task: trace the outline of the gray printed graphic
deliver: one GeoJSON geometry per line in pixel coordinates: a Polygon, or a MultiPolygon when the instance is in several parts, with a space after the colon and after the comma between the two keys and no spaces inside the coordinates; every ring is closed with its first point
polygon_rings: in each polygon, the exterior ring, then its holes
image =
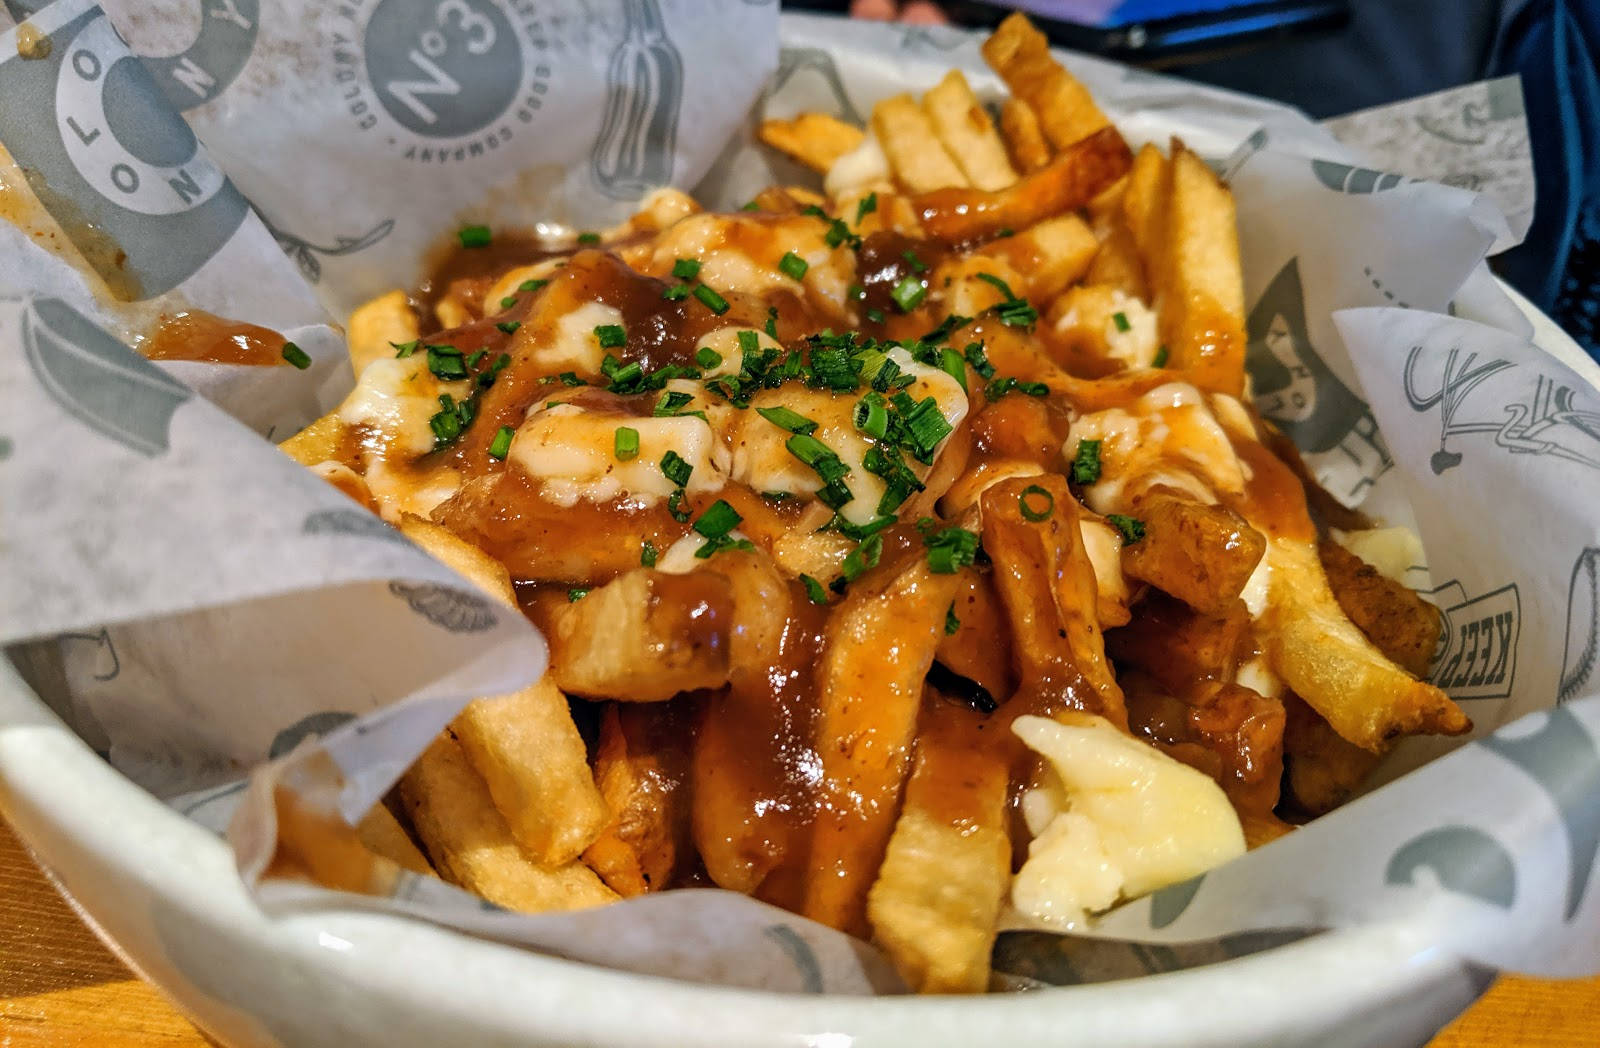
{"type": "Polygon", "coordinates": [[[366,232],[357,236],[335,235],[335,242],[332,246],[316,244],[279,228],[263,217],[264,222],[282,250],[294,260],[302,276],[311,284],[319,284],[323,268],[317,256],[336,257],[347,256],[372,247],[390,234],[396,225],[393,219],[385,219],[366,232]]]}
{"type": "Polygon", "coordinates": [[[389,583],[390,592],[405,601],[412,610],[441,628],[453,633],[482,632],[493,628],[498,620],[492,604],[483,597],[440,585],[429,583],[408,583],[396,580],[389,583]]]}
{"type": "Polygon", "coordinates": [[[523,80],[523,52],[512,25],[498,4],[488,0],[443,0],[435,4],[412,3],[407,0],[380,0],[367,22],[363,44],[367,74],[379,101],[389,116],[411,132],[431,138],[459,138],[478,132],[502,115],[513,103],[523,80]]]}
{"type": "Polygon", "coordinates": [[[181,112],[209,102],[221,94],[236,78],[250,57],[258,34],[259,0],[204,0],[197,4],[201,13],[199,34],[194,42],[180,54],[168,56],[140,56],[173,107],[181,112]]]}
{"type": "Polygon", "coordinates": [[[1532,717],[1525,719],[1539,724],[1534,731],[1523,733],[1521,721],[1513,732],[1504,730],[1480,741],[1483,747],[1514,763],[1542,788],[1559,811],[1569,848],[1569,879],[1563,919],[1570,922],[1578,910],[1593,871],[1596,856],[1600,849],[1600,748],[1571,711],[1557,707],[1547,712],[1542,719],[1532,717]]]}
{"type": "Polygon", "coordinates": [[[1581,552],[1574,565],[1569,586],[1567,618],[1562,668],[1557,697],[1558,705],[1579,697],[1597,684],[1596,665],[1600,658],[1600,548],[1588,547],[1581,552]]]}
{"type": "Polygon", "coordinates": [[[1269,139],[1268,132],[1263,128],[1255,131],[1238,147],[1232,155],[1217,168],[1217,174],[1224,182],[1232,180],[1250,159],[1265,148],[1269,139]]]}
{"type": "Polygon", "coordinates": [[[1300,448],[1310,453],[1334,453],[1317,465],[1319,480],[1335,494],[1349,501],[1394,465],[1368,404],[1350,390],[1329,368],[1310,343],[1305,316],[1304,297],[1297,258],[1291,258],[1267,287],[1248,317],[1247,365],[1254,381],[1257,409],[1289,435],[1300,448]]]}
{"type": "Polygon", "coordinates": [[[1152,929],[1159,930],[1169,926],[1185,912],[1198,892],[1205,878],[1203,874],[1189,880],[1165,887],[1152,894],[1150,909],[1150,924],[1152,929]]]}
{"type": "Polygon", "coordinates": [[[410,541],[399,531],[368,511],[357,508],[317,510],[308,515],[302,526],[302,531],[308,535],[330,535],[356,537],[410,545],[410,541]]]}
{"type": "Polygon", "coordinates": [[[775,942],[792,961],[802,980],[802,992],[819,994],[825,991],[820,966],[813,949],[802,937],[789,926],[782,924],[773,924],[764,929],[765,936],[775,942]]]}
{"type": "Polygon", "coordinates": [[[865,125],[866,120],[849,97],[832,56],[820,48],[781,48],[778,67],[763,97],[763,101],[780,94],[792,78],[803,72],[813,72],[821,77],[825,88],[833,102],[833,114],[850,123],[865,125]]]}
{"type": "Polygon", "coordinates": [[[1311,160],[1312,170],[1318,181],[1331,190],[1354,195],[1362,195],[1385,191],[1415,180],[1396,173],[1388,173],[1326,160],[1311,160]]]}
{"type": "Polygon", "coordinates": [[[999,934],[992,956],[993,970],[1051,985],[1079,985],[1099,983],[1206,966],[1284,946],[1323,932],[1321,928],[1284,928],[1238,933],[1211,940],[1166,944],[1148,944],[1106,939],[1085,938],[1040,931],[1012,931],[999,934]]]}
{"type": "Polygon", "coordinates": [[[61,646],[63,659],[69,659],[81,665],[86,658],[94,658],[97,662],[89,667],[92,678],[98,682],[104,683],[118,678],[121,670],[120,659],[107,629],[102,628],[97,632],[71,632],[62,634],[57,638],[61,646]]]}
{"type": "Polygon", "coordinates": [[[341,711],[325,711],[308,715],[277,733],[269,747],[268,760],[274,760],[291,752],[306,738],[319,738],[356,719],[354,714],[341,711]]]}
{"type": "Polygon", "coordinates": [[[1440,448],[1429,458],[1432,471],[1438,476],[1460,465],[1464,454],[1449,447],[1450,438],[1473,434],[1492,433],[1495,445],[1513,454],[1550,455],[1600,470],[1600,410],[1589,391],[1580,393],[1562,381],[1534,372],[1531,390],[1525,382],[1530,373],[1505,359],[1490,359],[1479,365],[1477,352],[1463,355],[1457,347],[1447,351],[1436,385],[1422,373],[1423,346],[1410,349],[1403,371],[1404,392],[1412,409],[1420,414],[1440,408],[1440,448]],[[1482,384],[1502,374],[1489,393],[1471,396],[1482,384]],[[1462,416],[1462,407],[1470,400],[1475,400],[1477,409],[1462,416]]]}
{"type": "Polygon", "coordinates": [[[1525,109],[1518,79],[1514,77],[1503,77],[1485,83],[1485,99],[1466,101],[1456,109],[1437,114],[1420,114],[1413,120],[1419,130],[1456,145],[1481,146],[1489,139],[1488,125],[1501,120],[1522,119],[1525,109]]]}
{"type": "Polygon", "coordinates": [[[607,69],[607,94],[602,127],[591,152],[590,165],[594,183],[609,196],[621,199],[632,199],[671,181],[684,74],[681,53],[667,35],[657,0],[624,0],[624,35],[613,50],[607,69]]]}
{"type": "Polygon", "coordinates": [[[1455,893],[1470,896],[1503,909],[1511,909],[1516,893],[1515,865],[1508,850],[1501,843],[1477,828],[1454,824],[1426,831],[1399,848],[1388,862],[1385,881],[1393,885],[1418,884],[1417,872],[1424,869],[1431,871],[1441,887],[1455,893]]]}
{"type": "Polygon", "coordinates": [[[4,435],[0,435],[0,463],[10,457],[14,447],[12,440],[4,435]]]}
{"type": "Polygon", "coordinates": [[[48,55],[26,60],[14,53],[0,57],[0,139],[29,178],[30,187],[119,300],[144,300],[171,290],[201,267],[231,236],[248,213],[245,200],[202,149],[145,64],[131,54],[103,12],[93,7],[52,31],[48,55]]]}
{"type": "Polygon", "coordinates": [[[62,301],[51,298],[35,298],[21,316],[24,354],[37,380],[65,411],[97,432],[146,457],[158,457],[168,451],[170,422],[178,407],[192,396],[192,391],[110,336],[62,301]]]}
{"type": "Polygon", "coordinates": [[[1441,637],[1430,680],[1457,700],[1502,699],[1511,696],[1515,679],[1520,637],[1521,613],[1519,587],[1513,583],[1470,598],[1460,582],[1453,579],[1426,593],[1441,612],[1441,637]]]}

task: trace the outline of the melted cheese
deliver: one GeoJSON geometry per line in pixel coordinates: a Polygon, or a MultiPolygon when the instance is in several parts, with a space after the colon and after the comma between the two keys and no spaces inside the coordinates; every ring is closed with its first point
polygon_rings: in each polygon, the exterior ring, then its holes
{"type": "Polygon", "coordinates": [[[372,361],[362,372],[354,388],[339,408],[339,417],[346,425],[368,427],[388,453],[416,457],[433,450],[435,439],[428,420],[439,410],[438,395],[446,392],[459,399],[469,393],[469,382],[441,382],[429,371],[425,354],[420,350],[411,356],[403,358],[389,357],[372,361]]]}
{"type": "Polygon", "coordinates": [[[887,157],[875,135],[869,133],[857,147],[837,158],[824,176],[824,191],[833,200],[855,191],[887,181],[891,176],[887,157]]]}
{"type": "Polygon", "coordinates": [[[523,283],[532,280],[549,279],[563,264],[562,260],[552,258],[532,264],[513,268],[500,277],[484,294],[483,301],[486,314],[491,315],[500,311],[503,299],[525,293],[518,290],[523,283]]]}
{"type": "MultiPolygon", "coordinates": [[[[709,331],[696,342],[696,350],[709,349],[723,357],[720,363],[702,371],[703,379],[708,380],[717,376],[737,374],[743,366],[743,352],[739,339],[740,333],[753,330],[745,327],[730,326],[709,331]]],[[[758,352],[770,351],[783,352],[785,347],[763,331],[755,331],[758,352]]]]}
{"type": "Polygon", "coordinates": [[[1330,530],[1331,537],[1340,545],[1376,569],[1379,573],[1392,580],[1404,584],[1410,567],[1425,564],[1425,555],[1420,538],[1409,528],[1401,526],[1352,531],[1330,530]]]}
{"type": "Polygon", "coordinates": [[[608,325],[620,325],[624,318],[617,308],[601,303],[591,302],[582,305],[558,318],[547,340],[539,338],[541,334],[527,324],[517,330],[517,339],[532,342],[531,363],[537,373],[551,375],[570,370],[591,378],[601,374],[601,366],[606,353],[599,343],[595,328],[608,325]]]}
{"type": "Polygon", "coordinates": [[[1240,822],[1222,790],[1210,777],[1121,732],[1099,717],[1065,714],[1061,721],[1034,716],[1017,717],[1012,730],[1028,747],[1047,759],[1052,770],[1046,784],[1024,797],[1024,814],[1034,835],[1028,857],[1012,884],[1012,901],[1018,910],[1043,924],[1070,927],[1123,898],[1130,898],[1197,876],[1245,852],[1245,841],[1240,822]]]}
{"type": "Polygon", "coordinates": [[[706,421],[694,416],[636,417],[591,412],[572,404],[560,404],[533,412],[514,436],[507,459],[531,477],[542,481],[541,496],[567,508],[582,500],[605,502],[621,499],[644,505],[669,496],[678,487],[661,471],[661,459],[673,450],[693,468],[686,488],[692,493],[720,491],[726,480],[727,457],[706,421]],[[628,426],[639,432],[639,455],[621,462],[615,456],[615,433],[620,426],[628,426]]]}

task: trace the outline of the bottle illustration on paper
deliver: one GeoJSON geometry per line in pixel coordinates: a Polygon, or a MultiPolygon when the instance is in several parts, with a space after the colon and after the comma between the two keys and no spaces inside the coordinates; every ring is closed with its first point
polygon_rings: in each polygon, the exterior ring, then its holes
{"type": "Polygon", "coordinates": [[[1367,403],[1348,388],[1326,365],[1309,340],[1297,257],[1287,263],[1263,293],[1247,320],[1248,338],[1247,365],[1255,384],[1256,404],[1262,415],[1282,428],[1308,456],[1320,483],[1340,499],[1353,504],[1370,484],[1394,465],[1367,403]]]}
{"type": "Polygon", "coordinates": [[[605,194],[621,199],[633,198],[671,181],[678,120],[683,91],[683,65],[679,51],[666,34],[658,0],[624,0],[625,33],[612,54],[607,73],[608,92],[602,127],[591,154],[591,173],[596,184],[605,194]]]}

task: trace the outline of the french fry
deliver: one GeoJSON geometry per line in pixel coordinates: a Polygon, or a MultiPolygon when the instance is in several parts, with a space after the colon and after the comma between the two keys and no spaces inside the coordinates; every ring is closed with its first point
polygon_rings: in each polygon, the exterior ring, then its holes
{"type": "Polygon", "coordinates": [[[994,724],[985,724],[982,716],[931,693],[920,718],[913,769],[906,786],[903,809],[895,825],[880,871],[868,895],[868,916],[874,938],[914,990],[928,993],[976,993],[987,989],[996,923],[1009,887],[1011,846],[1005,829],[1009,766],[994,724]]]}
{"type": "Polygon", "coordinates": [[[356,827],[357,838],[373,853],[383,857],[412,872],[431,875],[433,871],[427,860],[389,809],[380,801],[365,815],[356,827]]]}
{"type": "Polygon", "coordinates": [[[872,110],[872,127],[896,178],[909,192],[917,193],[948,187],[968,187],[968,179],[941,143],[929,118],[908,93],[881,100],[872,110]]]}
{"type": "Polygon", "coordinates": [[[1440,635],[1440,611],[1401,584],[1385,576],[1337,543],[1324,538],[1318,545],[1319,556],[1335,598],[1346,615],[1383,654],[1413,675],[1420,677],[1428,672],[1440,635]]]}
{"type": "Polygon", "coordinates": [[[1010,158],[1016,169],[1025,176],[1048,165],[1053,154],[1044,137],[1037,114],[1027,102],[1012,96],[1001,104],[1000,127],[1008,148],[1010,158]]]}
{"type": "MultiPolygon", "coordinates": [[[[576,858],[593,840],[609,817],[588,766],[586,747],[572,720],[567,701],[547,672],[539,681],[513,694],[469,702],[453,724],[456,739],[482,778],[517,841],[535,861],[553,868],[576,858]]],[[[410,516],[401,519],[401,532],[507,606],[517,607],[508,574],[500,564],[439,526],[410,516]]]]}
{"type": "Polygon", "coordinates": [[[1128,726],[1123,697],[1105,653],[1104,638],[1098,626],[1096,578],[1082,541],[1081,510],[1062,476],[1054,474],[1005,480],[986,490],[980,500],[983,544],[994,565],[994,580],[1008,615],[1020,683],[1012,701],[1031,712],[1051,713],[1061,709],[1080,709],[1103,716],[1121,728],[1128,726]],[[1029,519],[1029,514],[1047,513],[1040,520],[1029,519]]]}
{"type": "Polygon", "coordinates": [[[1300,698],[1291,694],[1285,697],[1286,723],[1284,737],[1285,788],[1295,807],[1309,815],[1323,814],[1348,801],[1388,750],[1373,752],[1342,739],[1328,722],[1300,698]]]}
{"type": "Polygon", "coordinates": [[[302,465],[309,467],[338,458],[340,446],[344,443],[347,428],[336,409],[310,424],[278,445],[279,449],[302,465]]]}
{"type": "Polygon", "coordinates": [[[618,898],[591,869],[577,862],[546,868],[535,863],[521,850],[483,781],[450,731],[435,739],[398,783],[401,805],[437,870],[447,880],[502,907],[522,912],[577,909],[608,903],[618,898]]]}
{"type": "Polygon", "coordinates": [[[1113,287],[1130,296],[1148,301],[1149,292],[1142,263],[1131,232],[1120,222],[1110,228],[1100,243],[1084,278],[1086,284],[1113,287]]]}
{"type": "Polygon", "coordinates": [[[418,321],[403,291],[397,289],[363,303],[352,312],[346,326],[348,348],[354,372],[357,376],[374,360],[395,356],[393,344],[401,344],[419,339],[420,333],[418,321]]]}
{"type": "Polygon", "coordinates": [[[1183,369],[1195,384],[1206,390],[1239,396],[1243,389],[1246,340],[1242,278],[1233,197],[1204,163],[1175,139],[1171,158],[1171,191],[1163,234],[1156,248],[1163,260],[1153,268],[1163,341],[1170,349],[1172,367],[1183,369]]]}
{"type": "Polygon", "coordinates": [[[1238,599],[1210,613],[1200,613],[1176,598],[1157,592],[1148,594],[1127,626],[1106,632],[1106,648],[1119,663],[1148,675],[1165,693],[1181,699],[1193,696],[1197,688],[1206,683],[1231,680],[1252,639],[1251,622],[1246,607],[1238,599]]]}
{"type": "Polygon", "coordinates": [[[1154,145],[1146,143],[1133,159],[1121,200],[1123,218],[1138,250],[1145,259],[1152,284],[1158,283],[1154,274],[1149,273],[1148,266],[1158,261],[1159,240],[1164,234],[1167,207],[1171,189],[1171,169],[1167,159],[1154,145]]]}
{"type": "Polygon", "coordinates": [[[615,891],[626,898],[667,887],[690,861],[689,755],[695,711],[682,700],[663,704],[609,704],[603,712],[595,758],[595,778],[612,818],[595,842],[584,852],[584,860],[615,891]]]}
{"type": "Polygon", "coordinates": [[[1128,576],[1151,584],[1203,612],[1215,612],[1230,606],[1239,596],[1265,551],[1266,539],[1237,514],[1221,506],[1204,505],[1188,497],[1156,490],[1135,499],[1129,511],[1145,524],[1144,538],[1122,546],[1123,569],[1128,576]]]}
{"type": "Polygon", "coordinates": [[[1096,104],[1085,86],[1063,68],[1050,54],[1048,41],[1022,13],[1014,13],[1005,19],[982,45],[983,57],[1008,86],[1013,94],[1033,108],[1046,138],[1057,149],[1065,149],[1108,126],[1109,120],[1096,104]]]}
{"type": "Polygon", "coordinates": [[[948,243],[962,243],[992,236],[1006,229],[1023,229],[1054,216],[1078,209],[1126,172],[1132,160],[1127,144],[1113,127],[1105,127],[1060,153],[1049,164],[1008,187],[991,193],[969,188],[935,188],[918,192],[912,201],[928,237],[948,243]]]}
{"type": "Polygon", "coordinates": [[[952,70],[922,97],[922,106],[945,149],[965,174],[969,184],[981,190],[994,191],[1017,182],[1018,176],[1007,157],[1005,147],[984,107],[971,90],[963,74],[958,70],[952,70]]]}
{"type": "Polygon", "coordinates": [[[564,690],[583,696],[641,702],[663,701],[681,692],[725,685],[729,675],[729,631],[733,608],[729,584],[724,577],[707,571],[675,576],[638,568],[592,591],[557,615],[552,643],[551,673],[564,690]]]}
{"type": "Polygon", "coordinates": [[[761,141],[817,172],[824,175],[841,156],[857,148],[865,137],[863,131],[832,116],[820,113],[808,112],[789,120],[769,119],[762,122],[757,135],[761,141]]]}
{"type": "Polygon", "coordinates": [[[906,774],[926,676],[958,585],[957,575],[933,574],[919,549],[910,561],[857,581],[828,622],[820,674],[819,713],[815,748],[821,760],[820,802],[813,830],[802,914],[815,920],[856,934],[866,931],[865,899],[893,829],[896,807],[906,774]]]}
{"type": "Polygon", "coordinates": [[[1024,276],[1022,286],[1012,288],[1015,292],[1034,301],[1047,301],[1054,298],[1084,275],[1100,246],[1086,223],[1076,215],[1066,214],[1042,221],[1009,237],[997,239],[981,249],[984,254],[1001,259],[1024,276]]]}
{"type": "Polygon", "coordinates": [[[1016,678],[1004,608],[989,573],[970,567],[959,572],[960,586],[951,607],[958,623],[954,633],[949,632],[940,640],[936,655],[936,660],[955,673],[973,681],[997,698],[1007,696],[1014,690],[1016,678]]]}
{"type": "Polygon", "coordinates": [[[1471,721],[1440,689],[1415,678],[1385,657],[1345,615],[1332,594],[1312,541],[1279,537],[1269,540],[1266,554],[1270,568],[1268,601],[1257,627],[1268,660],[1280,677],[1348,741],[1375,754],[1399,735],[1425,733],[1456,735],[1471,730],[1471,721]]]}

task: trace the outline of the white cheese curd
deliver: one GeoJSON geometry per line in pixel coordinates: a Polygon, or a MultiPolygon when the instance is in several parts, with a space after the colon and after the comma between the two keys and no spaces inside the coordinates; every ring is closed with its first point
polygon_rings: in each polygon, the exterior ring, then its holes
{"type": "Polygon", "coordinates": [[[1243,854],[1246,845],[1240,822],[1222,790],[1210,777],[1123,733],[1102,718],[1079,714],[1055,719],[1023,715],[1012,724],[1015,735],[1049,762],[1053,779],[1024,798],[1024,815],[1035,834],[1026,860],[1011,886],[1015,909],[1042,924],[1069,928],[1122,898],[1132,898],[1191,878],[1243,854]]]}
{"type": "MultiPolygon", "coordinates": [[[[710,540],[697,533],[692,532],[676,541],[661,553],[654,569],[665,574],[680,575],[688,574],[714,561],[709,558],[700,558],[696,555],[710,540]]],[[[737,529],[728,533],[728,538],[736,541],[748,539],[748,535],[737,529]]]]}
{"type": "Polygon", "coordinates": [[[1353,531],[1330,530],[1330,535],[1338,544],[1370,565],[1387,578],[1404,584],[1410,567],[1425,564],[1425,556],[1421,540],[1411,529],[1402,525],[1353,531]]]}
{"type": "Polygon", "coordinates": [[[839,157],[829,169],[824,178],[824,191],[830,199],[837,199],[853,191],[890,180],[891,175],[886,155],[874,134],[869,133],[857,147],[839,157]]]}
{"type": "Polygon", "coordinates": [[[770,350],[782,353],[785,347],[763,331],[737,326],[728,326],[707,332],[696,342],[696,350],[710,349],[722,358],[721,362],[709,368],[702,368],[703,379],[707,380],[720,376],[738,374],[743,366],[743,352],[740,342],[740,333],[753,332],[756,338],[758,352],[770,350]]]}
{"type": "Polygon", "coordinates": [[[622,324],[623,318],[618,308],[597,302],[588,302],[559,317],[547,341],[540,340],[538,332],[527,326],[518,330],[519,339],[524,337],[532,344],[531,361],[535,374],[557,374],[564,371],[574,371],[591,377],[600,375],[603,360],[608,351],[601,347],[595,331],[597,327],[622,324]]]}
{"type": "Polygon", "coordinates": [[[1258,655],[1240,664],[1235,673],[1235,683],[1250,689],[1267,698],[1280,698],[1284,690],[1284,683],[1269,666],[1265,657],[1258,655]]]}
{"type": "Polygon", "coordinates": [[[362,372],[354,388],[339,408],[339,418],[349,426],[365,425],[375,432],[388,452],[414,457],[432,451],[436,439],[428,420],[441,409],[437,396],[447,392],[459,400],[469,395],[469,382],[441,382],[428,370],[426,353],[420,346],[413,355],[402,358],[389,357],[373,361],[362,372]]]}
{"type": "Polygon", "coordinates": [[[695,416],[635,417],[590,412],[574,404],[561,404],[533,412],[514,436],[507,460],[541,482],[541,496],[567,508],[581,500],[605,502],[624,497],[646,505],[670,495],[678,486],[662,473],[660,462],[669,451],[674,451],[693,468],[686,488],[692,493],[720,491],[726,480],[727,455],[715,438],[709,423],[695,416]],[[615,432],[624,425],[639,433],[639,452],[634,458],[621,462],[615,455],[615,432]]]}
{"type": "Polygon", "coordinates": [[[1139,299],[1118,289],[1112,292],[1112,314],[1105,319],[1105,339],[1108,355],[1130,367],[1146,367],[1152,365],[1159,350],[1159,339],[1156,314],[1139,299]],[[1124,324],[1116,323],[1119,315],[1123,318],[1124,324]]]}
{"type": "Polygon", "coordinates": [[[1129,601],[1130,591],[1122,570],[1121,549],[1123,542],[1122,533],[1107,521],[1084,517],[1080,518],[1080,532],[1086,553],[1095,574],[1099,601],[1114,603],[1125,608],[1129,601]]]}
{"type": "MultiPolygon", "coordinates": [[[[886,485],[882,479],[867,471],[862,461],[873,443],[855,428],[853,414],[859,395],[839,395],[790,383],[778,389],[762,391],[752,398],[750,410],[729,414],[723,436],[732,452],[731,477],[757,491],[779,491],[811,499],[823,485],[818,474],[789,451],[786,445],[792,434],[760,415],[759,408],[785,407],[818,424],[812,435],[833,451],[850,470],[843,482],[855,496],[838,511],[847,520],[860,525],[874,519],[886,485]]],[[[966,394],[954,378],[942,370],[917,364],[904,349],[894,348],[887,354],[914,382],[904,391],[918,402],[932,396],[942,415],[954,430],[965,419],[968,408],[966,394]]],[[[907,456],[908,464],[924,479],[932,470],[907,456]]],[[[935,452],[934,460],[945,445],[944,441],[935,452]]]]}
{"type": "Polygon", "coordinates": [[[382,458],[375,458],[368,463],[364,479],[384,519],[396,524],[404,514],[411,514],[426,517],[438,506],[454,495],[461,487],[461,477],[456,470],[448,468],[435,469],[420,476],[391,468],[382,458]]]}
{"type": "Polygon", "coordinates": [[[1267,552],[1260,559],[1245,584],[1240,596],[1252,619],[1258,619],[1267,607],[1271,590],[1271,543],[1267,552]]]}

